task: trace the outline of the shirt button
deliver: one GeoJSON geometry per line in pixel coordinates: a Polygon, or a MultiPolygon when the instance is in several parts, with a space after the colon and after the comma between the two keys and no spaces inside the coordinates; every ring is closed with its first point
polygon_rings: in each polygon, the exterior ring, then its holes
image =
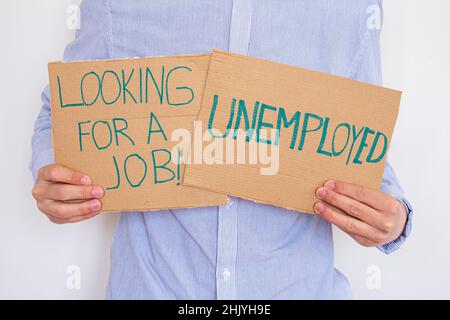
{"type": "Polygon", "coordinates": [[[232,207],[233,203],[233,200],[229,198],[227,198],[228,200],[228,202],[225,206],[227,210],[228,208],[228,210],[232,207]]]}
{"type": "Polygon", "coordinates": [[[226,281],[228,281],[231,276],[231,273],[228,268],[224,268],[223,270],[222,277],[223,275],[223,280],[226,281]]]}

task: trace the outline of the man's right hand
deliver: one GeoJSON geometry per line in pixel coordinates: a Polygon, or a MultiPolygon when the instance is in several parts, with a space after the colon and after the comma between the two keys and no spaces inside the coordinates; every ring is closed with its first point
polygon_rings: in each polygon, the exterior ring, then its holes
{"type": "Polygon", "coordinates": [[[36,200],[38,208],[53,222],[58,224],[79,222],[90,218],[100,213],[101,207],[101,203],[100,199],[104,196],[104,190],[98,186],[92,186],[92,181],[88,176],[59,164],[51,164],[40,169],[38,173],[37,182],[32,191],[32,195],[36,200]]]}

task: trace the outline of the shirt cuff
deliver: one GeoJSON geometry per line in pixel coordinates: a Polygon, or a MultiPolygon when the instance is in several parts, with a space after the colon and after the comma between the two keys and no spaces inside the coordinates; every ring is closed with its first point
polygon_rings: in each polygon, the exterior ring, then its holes
{"type": "Polygon", "coordinates": [[[405,226],[403,231],[401,235],[396,239],[388,243],[378,247],[379,250],[386,254],[389,254],[395,251],[400,248],[400,247],[406,240],[406,239],[410,234],[412,230],[412,222],[413,210],[412,206],[408,200],[404,198],[399,198],[396,200],[398,200],[403,203],[406,209],[407,214],[407,218],[405,226]]]}

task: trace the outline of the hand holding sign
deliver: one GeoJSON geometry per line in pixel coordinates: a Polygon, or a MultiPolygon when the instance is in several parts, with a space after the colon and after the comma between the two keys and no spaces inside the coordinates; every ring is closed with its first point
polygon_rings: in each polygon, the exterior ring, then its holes
{"type": "Polygon", "coordinates": [[[323,201],[316,202],[314,206],[314,211],[322,217],[342,230],[347,233],[359,243],[364,246],[379,246],[390,242],[399,237],[403,230],[405,225],[407,216],[405,206],[398,201],[387,194],[382,192],[369,189],[358,185],[337,181],[330,180],[325,183],[323,187],[318,188],[316,192],[316,196],[323,201]]]}

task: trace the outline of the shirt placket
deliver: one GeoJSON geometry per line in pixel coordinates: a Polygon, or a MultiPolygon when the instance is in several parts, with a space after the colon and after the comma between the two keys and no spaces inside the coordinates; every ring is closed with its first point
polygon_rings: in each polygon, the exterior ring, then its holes
{"type": "MultiPolygon", "coordinates": [[[[217,299],[228,299],[232,300],[237,298],[236,283],[236,264],[238,240],[238,221],[237,217],[238,205],[238,199],[229,196],[229,203],[225,206],[220,206],[218,210],[218,235],[216,275],[216,287],[217,299]]],[[[229,50],[231,52],[247,55],[249,46],[252,12],[252,0],[234,0],[233,4],[230,27],[229,50]]]]}
{"type": "Polygon", "coordinates": [[[223,299],[227,300],[232,299],[236,299],[236,266],[237,244],[237,199],[230,197],[226,206],[220,206],[218,213],[218,245],[217,256],[216,277],[217,299],[223,299]]]}

